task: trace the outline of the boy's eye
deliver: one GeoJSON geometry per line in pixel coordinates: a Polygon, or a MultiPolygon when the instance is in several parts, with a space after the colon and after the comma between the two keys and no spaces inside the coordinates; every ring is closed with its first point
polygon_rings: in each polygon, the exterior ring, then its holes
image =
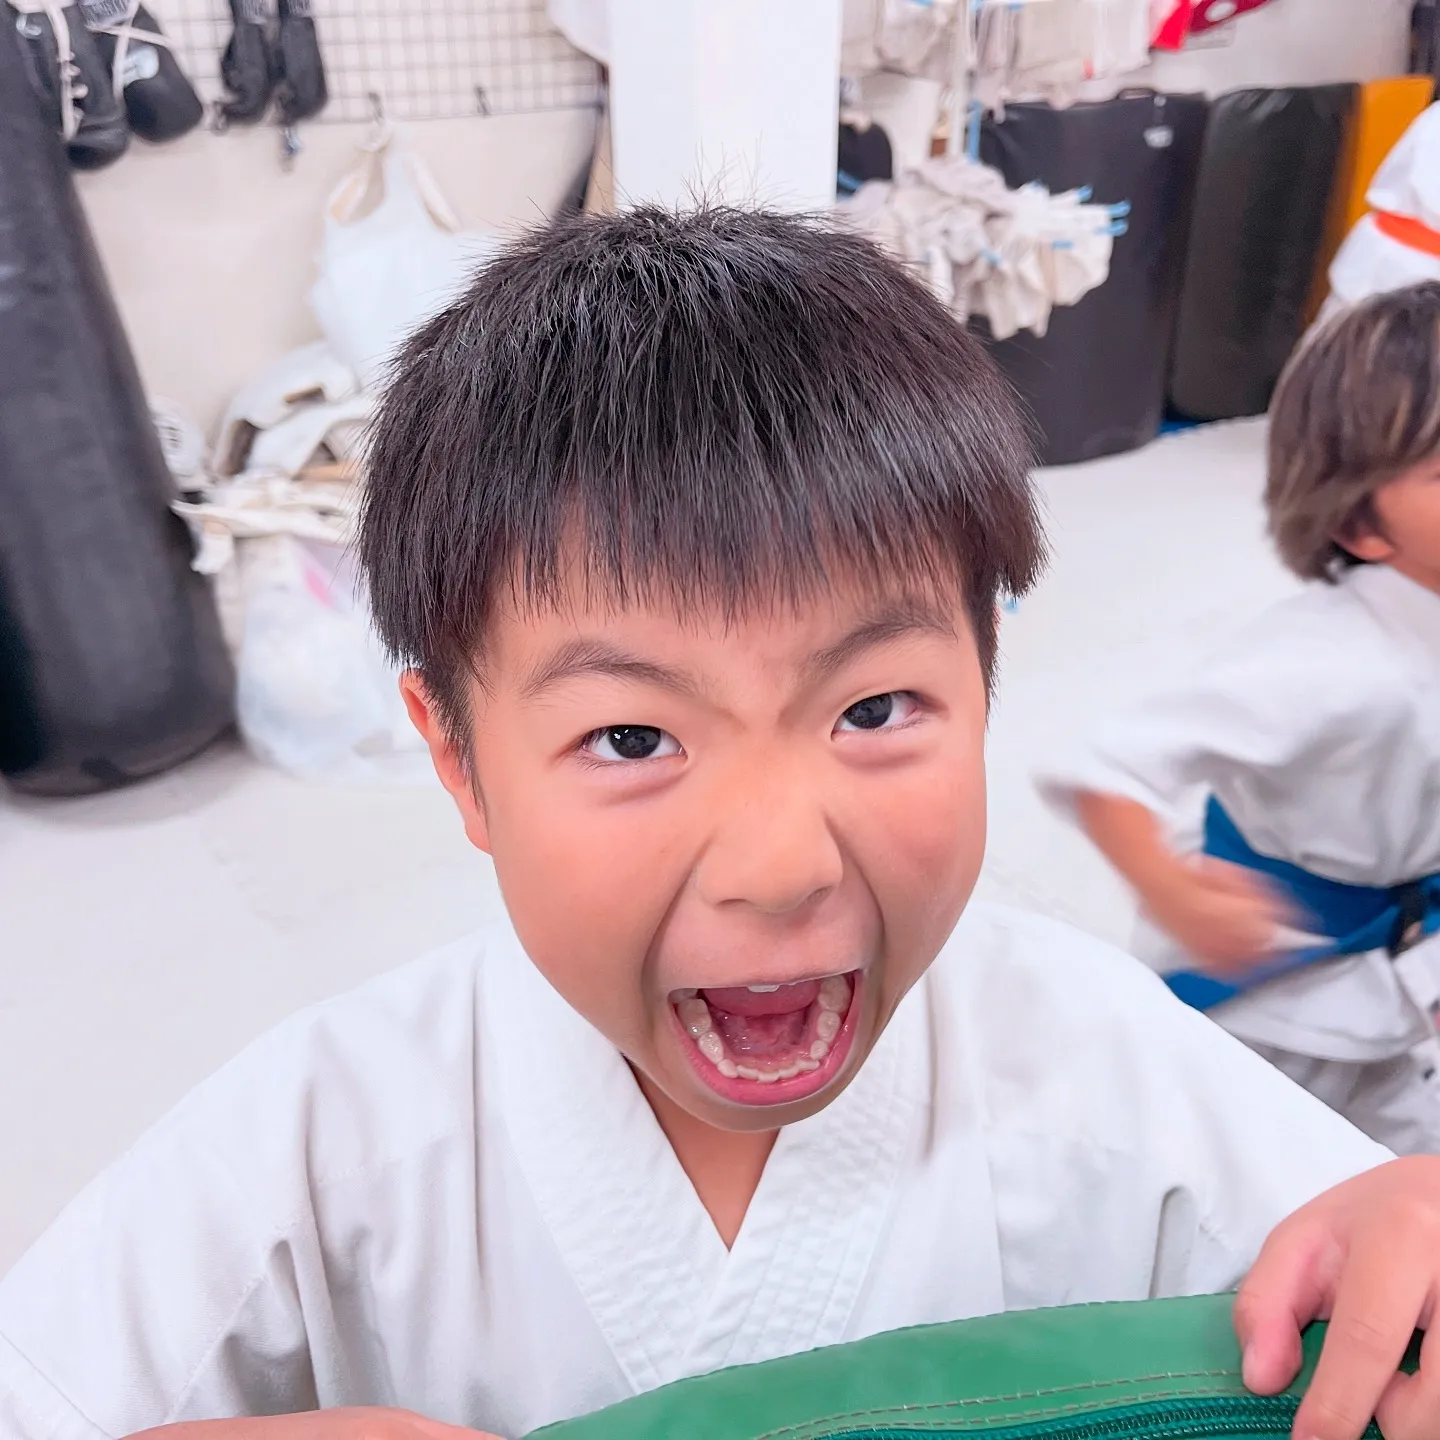
{"type": "Polygon", "coordinates": [[[640,725],[610,726],[593,732],[583,741],[583,748],[592,756],[605,762],[637,761],[680,754],[679,742],[668,733],[656,727],[640,725]]]}
{"type": "Polygon", "coordinates": [[[887,692],[862,699],[844,711],[837,725],[839,730],[870,731],[891,728],[912,716],[917,704],[909,692],[887,692]]]}

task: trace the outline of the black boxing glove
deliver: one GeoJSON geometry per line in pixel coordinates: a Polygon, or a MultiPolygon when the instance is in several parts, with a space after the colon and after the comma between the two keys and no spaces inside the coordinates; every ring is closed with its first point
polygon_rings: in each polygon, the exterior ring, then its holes
{"type": "Polygon", "coordinates": [[[123,154],[130,140],[123,107],[114,92],[112,78],[76,5],[62,5],[56,0],[20,0],[14,6],[16,27],[25,51],[31,78],[47,117],[64,139],[71,164],[77,169],[92,170],[111,164],[123,154]]]}
{"type": "Polygon", "coordinates": [[[221,112],[227,121],[246,124],[261,120],[267,108],[277,79],[278,64],[270,32],[269,16],[263,0],[229,0],[234,27],[221,59],[221,79],[231,98],[221,103],[221,112]]]}
{"type": "Polygon", "coordinates": [[[277,95],[281,119],[287,126],[309,118],[323,109],[328,99],[327,83],[310,0],[278,0],[279,25],[278,34],[279,73],[277,95]]]}
{"type": "Polygon", "coordinates": [[[202,120],[203,108],[195,90],[182,71],[159,24],[137,0],[80,0],[82,12],[101,56],[121,92],[130,128],[145,141],[162,142],[176,138],[195,128],[202,120]]]}

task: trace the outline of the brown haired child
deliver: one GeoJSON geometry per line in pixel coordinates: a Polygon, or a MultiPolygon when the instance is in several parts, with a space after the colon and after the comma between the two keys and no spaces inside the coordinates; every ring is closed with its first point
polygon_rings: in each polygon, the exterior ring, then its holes
{"type": "Polygon", "coordinates": [[[1108,721],[1086,755],[1043,781],[1133,885],[1165,936],[1155,961],[1175,990],[1373,1136],[1401,1152],[1440,1152],[1440,1044],[1435,1031],[1440,988],[1440,660],[1440,284],[1429,283],[1368,300],[1319,327],[1289,364],[1271,407],[1267,504],[1271,532],[1283,561],[1311,585],[1260,618],[1191,683],[1108,721]],[[1196,790],[1208,796],[1203,856],[1176,854],[1165,830],[1196,790]]]}

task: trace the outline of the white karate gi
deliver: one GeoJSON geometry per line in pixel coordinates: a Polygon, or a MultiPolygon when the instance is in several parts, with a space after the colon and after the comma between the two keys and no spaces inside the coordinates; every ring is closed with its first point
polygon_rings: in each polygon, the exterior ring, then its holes
{"type": "Polygon", "coordinates": [[[722,1244],[620,1055],[548,988],[505,926],[292,1018],[204,1084],[77,1200],[0,1285],[0,1435],[6,1440],[91,1440],[179,1419],[349,1404],[393,1404],[514,1437],[682,1376],[910,1325],[1037,1305],[1224,1289],[1239,1281],[1272,1225],[1314,1195],[1388,1154],[1174,998],[1132,959],[1051,921],[974,906],[847,1090],[819,1114],[781,1133],[732,1251],[722,1244]]]}
{"type": "MultiPolygon", "coordinates": [[[[1075,793],[1084,790],[1130,797],[1183,831],[1197,795],[1214,794],[1254,850],[1339,882],[1388,887],[1440,871],[1440,596],[1382,565],[1352,568],[1337,585],[1317,583],[1266,612],[1188,684],[1110,718],[1079,753],[1040,778],[1041,791],[1065,813],[1072,813],[1075,793]]],[[[1405,1057],[1431,1031],[1402,989],[1384,951],[1319,964],[1266,983],[1210,1011],[1210,1016],[1398,1151],[1440,1151],[1440,1103],[1405,1057]]],[[[1163,973],[1196,966],[1177,946],[1144,925],[1134,949],[1163,973]]]]}

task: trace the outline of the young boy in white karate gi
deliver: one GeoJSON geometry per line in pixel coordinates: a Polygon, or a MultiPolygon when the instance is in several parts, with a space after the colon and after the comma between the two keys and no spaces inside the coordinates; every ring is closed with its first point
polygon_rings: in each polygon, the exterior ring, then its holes
{"type": "Polygon", "coordinates": [[[1023,429],[997,371],[931,295],[860,239],[763,213],[639,213],[564,222],[509,251],[407,346],[378,420],[361,548],[379,626],[409,667],[404,693],[472,841],[493,856],[510,921],[283,1023],[197,1090],[71,1205],[0,1286],[0,1435],[6,1440],[88,1440],[177,1423],[172,1440],[415,1440],[461,1426],[512,1438],[682,1376],[910,1325],[1028,1306],[1226,1289],[1250,1275],[1237,1312],[1252,1385],[1275,1391],[1294,1375],[1303,1323],[1333,1313],[1332,1337],[1300,1418],[1304,1440],[1356,1440],[1377,1407],[1391,1440],[1419,1440],[1440,1426],[1440,1372],[1428,1353],[1417,1376],[1397,1375],[1397,1360],[1440,1292],[1440,1161],[1397,1161],[1170,995],[1141,965],[1060,925],[968,904],[985,842],[984,738],[998,596],[1027,588],[1041,557],[1023,429]]]}
{"type": "Polygon", "coordinates": [[[1175,990],[1375,1138],[1403,1153],[1440,1153],[1440,1057],[1434,1002],[1440,998],[1440,552],[1440,284],[1432,282],[1373,298],[1321,326],[1292,361],[1272,403],[1267,498],[1271,532],[1285,563],[1310,584],[1257,620],[1188,683],[1107,720],[1083,756],[1042,781],[1130,881],[1165,937],[1150,949],[1175,990]],[[1175,843],[1175,823],[1195,794],[1206,796],[1203,856],[1186,855],[1175,843]]]}

